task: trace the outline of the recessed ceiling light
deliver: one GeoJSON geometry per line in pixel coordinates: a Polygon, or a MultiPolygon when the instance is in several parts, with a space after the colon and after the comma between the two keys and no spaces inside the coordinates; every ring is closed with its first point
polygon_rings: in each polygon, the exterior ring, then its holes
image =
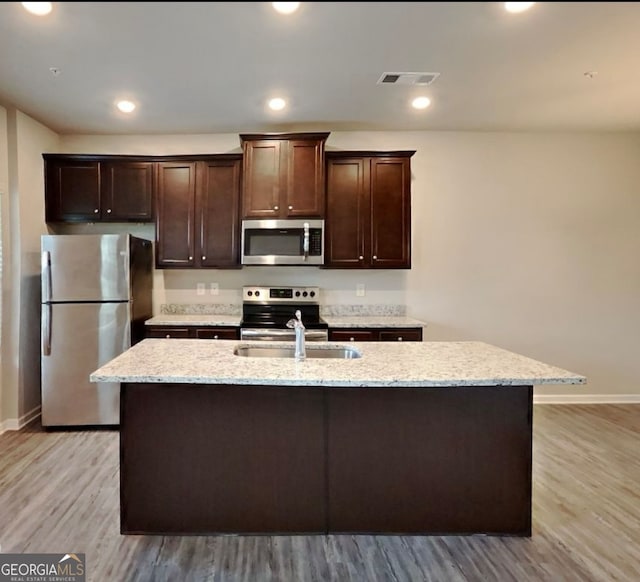
{"type": "Polygon", "coordinates": [[[116,105],[119,110],[124,113],[130,113],[134,111],[136,107],[135,103],[132,102],[128,100],[120,100],[122,101],[118,101],[116,105]]]}
{"type": "Polygon", "coordinates": [[[431,104],[431,100],[428,97],[424,96],[413,98],[412,105],[415,109],[426,109],[431,104]]]}
{"type": "Polygon", "coordinates": [[[300,2],[272,2],[272,5],[275,10],[282,14],[291,14],[297,10],[300,6],[300,2]]]}
{"type": "Polygon", "coordinates": [[[52,10],[52,2],[22,2],[23,7],[28,11],[36,15],[44,15],[49,14],[52,10]]]}
{"type": "Polygon", "coordinates": [[[504,2],[505,11],[506,10],[511,13],[520,13],[530,9],[536,2],[504,2]]]}
{"type": "Polygon", "coordinates": [[[279,111],[285,108],[286,104],[285,100],[281,98],[272,98],[268,103],[269,108],[275,111],[279,111]]]}

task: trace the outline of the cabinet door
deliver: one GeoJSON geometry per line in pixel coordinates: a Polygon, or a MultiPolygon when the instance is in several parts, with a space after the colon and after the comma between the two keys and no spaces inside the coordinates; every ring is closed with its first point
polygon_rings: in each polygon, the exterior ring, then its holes
{"type": "Polygon", "coordinates": [[[231,340],[239,339],[239,328],[233,327],[208,327],[204,328],[199,328],[195,329],[195,337],[199,339],[233,339],[231,340]]]}
{"type": "Polygon", "coordinates": [[[147,222],[153,220],[153,174],[154,166],[153,162],[129,162],[119,161],[103,163],[101,168],[102,218],[107,221],[128,221],[147,222]]]}
{"type": "Polygon", "coordinates": [[[324,179],[324,140],[299,140],[290,140],[287,144],[286,153],[287,162],[286,196],[281,198],[282,205],[285,205],[284,214],[289,217],[324,217],[325,198],[324,179]]]}
{"type": "Polygon", "coordinates": [[[195,252],[194,220],[195,190],[195,162],[162,162],[157,165],[157,196],[156,205],[157,209],[156,230],[156,266],[160,268],[193,267],[195,252]]]}
{"type": "Polygon", "coordinates": [[[378,341],[378,332],[373,330],[360,328],[356,329],[329,330],[329,341],[339,341],[343,342],[348,341],[378,341]]]}
{"type": "Polygon", "coordinates": [[[46,221],[84,222],[100,220],[100,165],[98,161],[47,160],[45,166],[45,193],[46,221]]]}
{"type": "Polygon", "coordinates": [[[327,166],[327,212],[325,246],[325,266],[343,268],[360,268],[369,266],[368,222],[369,196],[369,161],[362,158],[346,158],[342,159],[329,160],[327,166]]]}
{"type": "Polygon", "coordinates": [[[147,326],[145,333],[145,337],[150,338],[191,338],[191,329],[187,327],[168,326],[164,327],[154,326],[147,326]]]}
{"type": "Polygon", "coordinates": [[[284,179],[281,173],[281,161],[283,142],[279,140],[259,140],[244,142],[243,202],[243,218],[277,218],[281,213],[279,198],[284,179]]]}
{"type": "Polygon", "coordinates": [[[371,184],[371,265],[375,268],[410,268],[410,178],[410,163],[408,158],[372,158],[370,174],[371,184]]]}
{"type": "Polygon", "coordinates": [[[239,255],[239,228],[238,203],[240,188],[240,175],[241,159],[233,160],[198,162],[198,178],[196,206],[198,249],[197,264],[202,267],[236,267],[240,266],[239,255]]]}
{"type": "Polygon", "coordinates": [[[379,341],[422,341],[422,329],[418,328],[413,328],[409,329],[403,328],[401,329],[390,329],[380,330],[379,335],[379,341]]]}

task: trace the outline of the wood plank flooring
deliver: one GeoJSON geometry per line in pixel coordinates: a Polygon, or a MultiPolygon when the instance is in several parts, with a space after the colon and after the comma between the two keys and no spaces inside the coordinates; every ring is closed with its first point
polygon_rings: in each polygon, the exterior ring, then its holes
{"type": "Polygon", "coordinates": [[[309,581],[398,582],[439,581],[450,582],[479,581],[640,581],[640,405],[537,405],[534,412],[533,533],[531,538],[468,536],[427,537],[411,536],[124,536],[119,533],[118,433],[114,431],[82,431],[44,432],[37,426],[0,435],[0,551],[4,553],[50,552],[85,552],[87,565],[87,580],[94,582],[128,581],[303,582],[309,581]]]}

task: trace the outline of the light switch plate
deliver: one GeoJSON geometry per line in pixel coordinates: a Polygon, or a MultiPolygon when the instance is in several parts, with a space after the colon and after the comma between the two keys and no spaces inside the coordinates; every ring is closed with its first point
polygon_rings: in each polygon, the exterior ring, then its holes
{"type": "Polygon", "coordinates": [[[364,284],[357,284],[356,289],[356,296],[362,297],[365,296],[366,293],[364,284]]]}
{"type": "Polygon", "coordinates": [[[196,289],[197,295],[199,295],[200,296],[205,295],[206,289],[205,283],[197,283],[196,289]]]}

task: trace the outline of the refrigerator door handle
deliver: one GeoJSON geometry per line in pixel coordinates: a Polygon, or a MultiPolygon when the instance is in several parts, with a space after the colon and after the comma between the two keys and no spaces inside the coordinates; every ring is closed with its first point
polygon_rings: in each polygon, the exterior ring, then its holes
{"type": "Polygon", "coordinates": [[[50,253],[49,251],[43,251],[41,255],[42,288],[42,301],[43,303],[51,301],[52,293],[51,260],[50,253]]]}
{"type": "Polygon", "coordinates": [[[41,326],[42,344],[42,353],[45,357],[51,355],[51,336],[52,332],[51,328],[52,312],[52,305],[49,303],[45,304],[42,304],[41,326]]]}

